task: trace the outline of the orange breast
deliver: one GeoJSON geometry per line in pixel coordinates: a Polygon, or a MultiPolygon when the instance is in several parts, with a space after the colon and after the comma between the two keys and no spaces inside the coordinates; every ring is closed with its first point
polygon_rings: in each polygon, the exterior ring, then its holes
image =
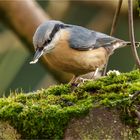
{"type": "Polygon", "coordinates": [[[65,30],[61,33],[61,37],[59,41],[56,45],[55,49],[49,54],[46,55],[47,58],[50,64],[54,67],[63,71],[71,73],[75,75],[81,75],[89,72],[94,71],[97,69],[95,68],[101,67],[105,64],[108,56],[107,53],[107,51],[103,48],[102,47],[100,48],[88,51],[80,51],[73,49],[68,46],[68,43],[67,38],[69,38],[68,34],[65,30]]]}

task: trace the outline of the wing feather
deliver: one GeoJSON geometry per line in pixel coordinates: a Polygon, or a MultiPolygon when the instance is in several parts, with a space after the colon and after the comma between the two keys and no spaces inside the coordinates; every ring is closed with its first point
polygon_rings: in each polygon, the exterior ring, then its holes
{"type": "Polygon", "coordinates": [[[89,30],[83,27],[79,26],[72,25],[71,28],[69,28],[71,34],[70,37],[69,41],[70,45],[71,48],[79,50],[86,50],[84,51],[94,49],[101,47],[105,47],[109,46],[114,42],[115,42],[120,39],[118,39],[113,37],[112,37],[102,33],[93,31],[94,30],[89,30]]]}

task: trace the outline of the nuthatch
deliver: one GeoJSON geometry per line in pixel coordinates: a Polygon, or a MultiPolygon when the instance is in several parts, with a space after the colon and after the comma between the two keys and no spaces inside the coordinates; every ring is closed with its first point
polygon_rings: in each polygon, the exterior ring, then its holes
{"type": "Polygon", "coordinates": [[[51,65],[55,68],[66,72],[71,73],[76,77],[74,78],[73,78],[72,82],[74,82],[78,76],[94,71],[98,68],[102,68],[106,63],[108,58],[113,52],[116,49],[127,45],[129,43],[127,42],[122,40],[114,37],[112,37],[102,33],[87,29],[83,27],[74,25],[66,24],[62,22],[53,20],[49,20],[51,21],[47,21],[39,26],[36,31],[33,37],[33,42],[36,52],[35,54],[32,62],[29,62],[32,64],[37,62],[39,58],[43,55],[46,55],[48,61],[50,65],[51,65]]]}

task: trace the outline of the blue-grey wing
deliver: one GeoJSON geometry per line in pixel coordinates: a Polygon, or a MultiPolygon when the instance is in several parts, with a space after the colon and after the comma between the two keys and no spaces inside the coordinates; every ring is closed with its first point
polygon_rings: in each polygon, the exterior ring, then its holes
{"type": "Polygon", "coordinates": [[[105,47],[111,43],[112,42],[116,41],[117,39],[115,38],[102,33],[93,31],[94,30],[89,30],[83,27],[79,26],[72,25],[69,29],[70,30],[70,34],[69,43],[71,48],[79,50],[87,50],[101,47],[105,47]]]}

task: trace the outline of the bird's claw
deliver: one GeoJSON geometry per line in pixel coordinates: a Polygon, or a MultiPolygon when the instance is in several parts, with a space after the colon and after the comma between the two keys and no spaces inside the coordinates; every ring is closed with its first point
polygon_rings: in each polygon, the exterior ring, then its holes
{"type": "Polygon", "coordinates": [[[87,81],[91,81],[93,79],[88,79],[80,77],[79,77],[78,81],[79,79],[80,83],[82,82],[83,83],[87,81]]]}

